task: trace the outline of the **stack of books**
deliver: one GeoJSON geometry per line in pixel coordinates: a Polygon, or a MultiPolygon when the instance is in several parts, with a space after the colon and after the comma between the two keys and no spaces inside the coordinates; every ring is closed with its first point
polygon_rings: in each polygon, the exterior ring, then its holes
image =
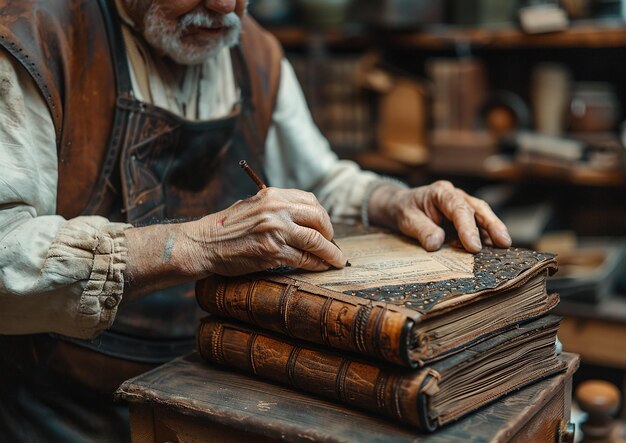
{"type": "Polygon", "coordinates": [[[560,318],[547,314],[558,302],[558,295],[546,292],[546,278],[557,268],[554,255],[516,248],[502,249],[486,248],[475,256],[450,245],[435,253],[427,253],[412,240],[397,235],[378,232],[335,239],[353,265],[340,270],[312,273],[295,271],[262,273],[241,278],[212,277],[197,283],[196,293],[201,307],[212,315],[203,320],[198,331],[198,351],[205,360],[234,368],[357,408],[427,431],[432,431],[508,393],[564,369],[556,354],[555,341],[560,318]]]}

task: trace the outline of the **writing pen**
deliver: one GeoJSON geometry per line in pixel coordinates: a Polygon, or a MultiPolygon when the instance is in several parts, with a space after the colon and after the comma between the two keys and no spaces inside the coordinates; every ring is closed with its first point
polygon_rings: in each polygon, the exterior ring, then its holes
{"type": "MultiPolygon", "coordinates": [[[[260,190],[267,188],[265,184],[247,163],[247,160],[241,160],[239,163],[240,166],[255,183],[260,190]]],[[[330,239],[331,243],[341,250],[334,240],[335,239],[330,239]]],[[[351,266],[351,262],[347,261],[345,266],[347,267],[351,266]]]]}

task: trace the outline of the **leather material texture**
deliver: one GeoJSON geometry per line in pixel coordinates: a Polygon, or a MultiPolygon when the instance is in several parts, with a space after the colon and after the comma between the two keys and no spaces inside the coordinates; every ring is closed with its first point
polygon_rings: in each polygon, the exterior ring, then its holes
{"type": "Polygon", "coordinates": [[[54,123],[58,154],[59,174],[57,212],[67,217],[75,217],[81,214],[91,194],[95,191],[96,181],[102,166],[112,130],[116,96],[114,71],[110,58],[110,50],[100,10],[96,1],[82,0],[27,0],[21,1],[1,0],[0,5],[0,45],[26,69],[34,80],[47,104],[54,123]]]}
{"type": "MultiPolygon", "coordinates": [[[[171,220],[195,219],[224,208],[259,191],[238,168],[238,161],[245,157],[256,170],[262,170],[265,142],[276,100],[280,79],[282,51],[276,40],[263,30],[249,17],[244,18],[240,45],[232,50],[233,68],[241,94],[241,102],[229,117],[206,122],[189,122],[169,112],[133,99],[128,63],[119,18],[111,0],[0,0],[0,45],[29,72],[45,99],[52,116],[57,136],[58,164],[59,168],[57,213],[68,218],[96,213],[114,220],[143,225],[171,220]]],[[[193,289],[188,286],[171,289],[120,308],[113,329],[134,337],[152,339],[172,339],[172,349],[178,349],[180,340],[185,339],[192,349],[197,322],[201,315],[193,296],[193,289]]],[[[102,349],[101,343],[116,343],[110,339],[82,344],[103,353],[116,354],[114,347],[102,349]]],[[[159,352],[160,361],[167,361],[179,354],[164,356],[159,352]]]]}
{"type": "MultiPolygon", "coordinates": [[[[120,148],[124,143],[129,115],[118,108],[125,105],[122,99],[127,91],[119,91],[118,67],[113,63],[121,58],[114,50],[120,39],[110,34],[116,25],[113,2],[106,0],[24,0],[18,1],[0,0],[0,45],[28,71],[44,97],[52,116],[56,132],[59,162],[58,213],[68,218],[84,214],[110,215],[121,186],[118,182],[118,165],[120,148]]],[[[245,118],[236,128],[252,164],[262,163],[263,148],[275,104],[280,78],[282,51],[276,40],[258,26],[249,16],[244,19],[241,41],[245,62],[235,62],[234,70],[244,72],[251,78],[250,93],[252,106],[245,111],[245,118]]],[[[237,182],[226,182],[213,192],[218,196],[237,182]]],[[[218,209],[208,204],[203,208],[206,213],[218,209]]]]}
{"type": "Polygon", "coordinates": [[[520,387],[565,369],[565,365],[558,361],[554,348],[554,342],[560,319],[554,316],[546,316],[503,333],[434,364],[417,370],[408,370],[336,353],[243,325],[214,317],[205,318],[198,331],[198,351],[207,361],[228,366],[308,392],[328,398],[414,426],[423,431],[432,431],[440,425],[448,423],[520,387]],[[450,390],[446,385],[454,382],[455,377],[467,377],[467,388],[455,395],[452,408],[433,408],[433,398],[450,390]],[[487,392],[481,389],[481,380],[493,385],[487,392]],[[533,345],[539,337],[544,337],[546,345],[533,345]],[[490,361],[488,372],[482,369],[481,362],[490,361]],[[491,374],[496,374],[495,379],[488,381],[491,374]],[[506,355],[512,355],[510,362],[506,355]]]}

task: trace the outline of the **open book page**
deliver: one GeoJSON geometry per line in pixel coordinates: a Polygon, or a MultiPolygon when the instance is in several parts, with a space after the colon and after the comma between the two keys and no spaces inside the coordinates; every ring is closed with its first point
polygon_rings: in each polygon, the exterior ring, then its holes
{"type": "Polygon", "coordinates": [[[291,278],[338,291],[351,291],[390,285],[398,285],[440,281],[450,279],[468,278],[473,277],[474,256],[462,250],[446,246],[440,251],[430,253],[421,248],[416,241],[401,236],[383,233],[377,233],[337,239],[337,243],[349,260],[352,266],[339,270],[335,269],[319,273],[301,273],[289,275],[291,278]]]}

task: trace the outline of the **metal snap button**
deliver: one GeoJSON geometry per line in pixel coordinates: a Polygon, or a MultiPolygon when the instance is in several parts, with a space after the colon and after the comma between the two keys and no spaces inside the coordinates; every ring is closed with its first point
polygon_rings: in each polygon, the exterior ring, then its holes
{"type": "Polygon", "coordinates": [[[111,309],[117,306],[118,302],[116,298],[112,296],[108,296],[105,300],[104,302],[104,306],[109,309],[111,309]]]}

